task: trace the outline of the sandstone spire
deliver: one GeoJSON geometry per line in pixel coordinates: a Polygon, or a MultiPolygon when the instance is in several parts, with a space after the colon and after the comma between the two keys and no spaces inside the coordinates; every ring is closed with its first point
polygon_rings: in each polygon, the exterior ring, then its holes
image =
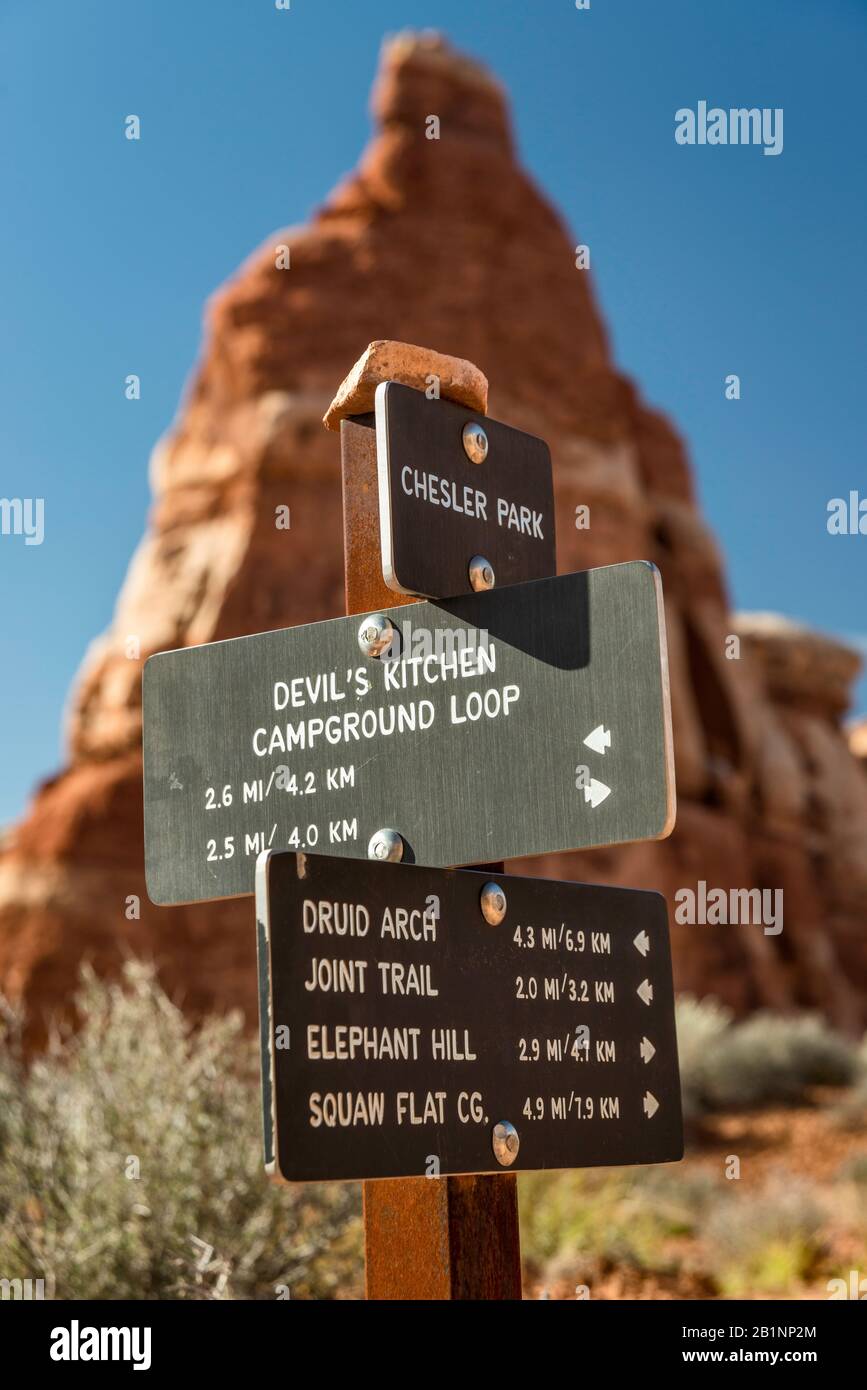
{"type": "Polygon", "coordinates": [[[555,459],[561,570],[639,558],[655,559],[663,571],[668,607],[679,797],[679,825],[671,841],[544,864],[562,876],[656,886],[669,894],[700,879],[718,887],[778,886],[785,890],[785,930],[775,939],[754,928],[673,927],[678,985],[720,995],[742,1009],[764,1004],[821,1007],[844,1027],[864,1024],[864,1001],[852,982],[864,977],[863,919],[867,905],[867,777],[847,748],[839,723],[853,669],[839,647],[781,630],[770,640],[744,625],[741,660],[727,660],[726,638],[734,632],[717,545],[697,509],[689,467],[678,436],[613,367],[587,272],[575,269],[574,238],[516,160],[505,93],[491,75],[434,35],[403,34],[386,45],[372,100],[378,128],[359,165],[308,226],[275,232],[209,305],[203,356],[177,423],[152,457],[153,513],[124,585],[112,627],[88,652],[71,705],[68,768],[42,787],[0,858],[0,989],[52,1008],[65,1002],[82,956],[110,970],[130,951],[157,957],[165,982],[192,1007],[255,1002],[254,944],[249,901],[162,910],[148,904],[143,882],[140,739],[140,665],[150,652],[329,616],[342,611],[338,442],[320,423],[336,386],[370,340],[388,338],[417,343],[476,362],[491,380],[490,414],[546,437],[555,459]],[[803,649],[828,673],[833,698],[803,680],[803,649]],[[590,530],[574,528],[576,506],[590,506],[590,530]],[[291,530],[274,526],[279,507],[290,508],[291,530]],[[430,113],[439,116],[439,139],[426,138],[430,113]]]}

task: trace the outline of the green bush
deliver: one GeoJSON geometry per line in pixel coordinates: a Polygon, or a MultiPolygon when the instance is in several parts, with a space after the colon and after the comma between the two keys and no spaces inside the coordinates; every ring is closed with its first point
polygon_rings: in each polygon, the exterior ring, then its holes
{"type": "Polygon", "coordinates": [[[13,1021],[7,1015],[6,1044],[0,1057],[0,1278],[45,1278],[57,1297],[111,1299],[138,1298],[202,1299],[351,1296],[360,1292],[361,1262],[359,1188],[344,1183],[279,1189],[267,1179],[262,1165],[257,1052],[237,1016],[212,1019],[195,1030],[161,990],[151,969],[134,963],[120,984],[107,984],[86,973],[78,999],[81,1026],[73,1038],[54,1039],[46,1055],[25,1066],[13,1021]]]}
{"type": "Polygon", "coordinates": [[[721,1293],[731,1297],[789,1292],[809,1278],[823,1251],[822,1229],[825,1219],[824,1209],[811,1190],[794,1179],[785,1184],[775,1181],[756,1194],[733,1194],[721,1201],[709,1218],[705,1230],[706,1243],[715,1278],[721,1293]]]}
{"type": "Polygon", "coordinates": [[[839,1176],[843,1181],[851,1182],[867,1189],[867,1153],[861,1153],[847,1160],[840,1169],[839,1176]]]}
{"type": "Polygon", "coordinates": [[[711,1000],[698,1001],[686,996],[678,1002],[677,1025],[685,1113],[690,1119],[710,1111],[780,1103],[791,1104],[807,1099],[813,1086],[841,1087],[853,1084],[859,1074],[859,1057],[855,1045],[832,1031],[820,1018],[809,1015],[791,1017],[761,1012],[735,1024],[730,1013],[711,1000]]]}
{"type": "Polygon", "coordinates": [[[720,1181],[707,1172],[686,1172],[674,1166],[579,1170],[520,1174],[519,1197],[522,1254],[530,1266],[550,1278],[585,1274],[600,1262],[614,1263],[651,1271],[666,1271],[673,1266],[668,1244],[672,1239],[695,1236],[701,1229],[706,1213],[719,1199],[720,1181]]]}
{"type": "Polygon", "coordinates": [[[842,1128],[857,1132],[867,1130],[867,1075],[860,1074],[856,1084],[834,1109],[834,1118],[842,1128]]]}
{"type": "Polygon", "coordinates": [[[708,1081],[717,1057],[730,1038],[732,1013],[713,999],[698,1000],[688,995],[683,995],[676,1002],[676,1026],[684,1117],[688,1120],[696,1119],[707,1110],[708,1081]]]}

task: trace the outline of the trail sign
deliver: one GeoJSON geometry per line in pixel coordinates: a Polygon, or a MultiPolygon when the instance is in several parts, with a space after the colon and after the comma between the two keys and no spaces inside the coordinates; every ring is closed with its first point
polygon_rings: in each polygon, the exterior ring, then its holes
{"type": "Polygon", "coordinates": [[[398,657],[373,654],[390,621],[387,614],[345,618],[155,655],[145,667],[143,692],[146,874],[151,900],[165,904],[251,894],[256,856],[264,849],[304,849],[354,857],[383,853],[381,831],[396,837],[405,861],[441,865],[465,864],[666,836],[674,823],[674,787],[665,646],[659,573],[646,563],[632,563],[401,609],[392,616],[398,657]]]}
{"type": "Polygon", "coordinates": [[[272,1174],[290,1181],[395,1177],[674,1161],[684,1153],[666,904],[656,893],[484,873],[345,860],[306,854],[265,854],[259,859],[257,877],[265,1161],[272,1174]]]}
{"type": "Polygon", "coordinates": [[[383,576],[389,589],[440,598],[550,576],[556,569],[552,463],[548,446],[540,439],[446,400],[428,400],[423,393],[393,381],[379,384],[375,396],[377,460],[383,576]]]}

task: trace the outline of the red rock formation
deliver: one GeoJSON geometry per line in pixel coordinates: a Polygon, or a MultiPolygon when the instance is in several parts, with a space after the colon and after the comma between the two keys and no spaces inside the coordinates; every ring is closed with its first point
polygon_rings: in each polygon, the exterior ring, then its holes
{"type": "Polygon", "coordinates": [[[250,901],[161,910],[148,904],[143,881],[140,764],[141,661],[151,652],[334,615],[342,610],[338,442],[320,423],[335,388],[369,341],[385,337],[421,344],[477,362],[491,382],[490,413],[549,440],[555,464],[562,571],[642,557],[660,564],[667,597],[679,798],[678,827],[671,841],[544,862],[545,872],[674,890],[682,886],[785,886],[785,930],[774,938],[755,928],[672,927],[679,986],[720,995],[742,1010],[761,1004],[819,1006],[844,1027],[864,1024],[867,780],[848,752],[839,726],[854,665],[844,650],[810,635],[741,624],[743,655],[728,660],[726,638],[734,632],[718,548],[697,508],[689,466],[679,437],[613,367],[587,273],[575,269],[572,235],[516,162],[504,93],[488,74],[435,39],[403,36],[387,46],[373,99],[379,129],[359,167],[308,226],[275,234],[209,305],[204,356],[179,422],[152,458],[154,506],[149,529],[131,565],[110,631],[89,652],[76,688],[69,731],[70,767],[42,788],[0,857],[0,987],[46,1008],[65,1002],[82,956],[108,971],[128,952],[156,957],[166,983],[193,1008],[254,1002],[254,952],[250,901]],[[574,529],[576,505],[590,505],[590,530],[574,529]],[[275,528],[275,507],[291,507],[291,531],[275,528]],[[439,114],[441,139],[426,139],[425,119],[439,114]],[[291,269],[276,268],[279,245],[291,247],[291,269]]]}
{"type": "Polygon", "coordinates": [[[853,723],[848,729],[848,739],[850,751],[855,758],[867,762],[867,720],[860,720],[853,723]]]}

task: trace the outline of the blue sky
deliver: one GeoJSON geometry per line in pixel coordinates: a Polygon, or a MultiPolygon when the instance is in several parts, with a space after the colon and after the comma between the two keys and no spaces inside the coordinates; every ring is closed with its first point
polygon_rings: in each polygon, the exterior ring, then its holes
{"type": "MultiPolygon", "coordinates": [[[[382,35],[407,27],[435,27],[490,64],[511,91],[522,158],[592,251],[595,284],[618,362],[676,422],[688,441],[706,514],[723,544],[736,607],[776,610],[867,644],[867,537],[828,536],[826,502],[857,488],[866,497],[864,328],[867,318],[863,231],[867,218],[863,149],[867,6],[863,0],[729,0],[721,6],[686,0],[591,0],[590,11],[576,11],[573,0],[363,0],[294,0],[284,13],[270,0],[96,0],[74,6],[59,0],[2,0],[0,287],[0,497],[45,497],[45,543],[25,548],[20,537],[0,536],[0,758],[0,825],[20,812],[35,781],[61,765],[63,701],[87,643],[104,628],[149,506],[146,466],[151,446],[170,423],[198,352],[203,300],[273,229],[305,219],[357,158],[369,133],[368,94],[382,35]],[[674,112],[703,99],[720,106],[784,107],[784,151],[774,159],[755,148],[687,148],[674,143],[674,112]],[[123,118],[133,111],[144,121],[139,144],[123,139],[123,118]],[[742,376],[742,400],[726,402],[722,380],[731,371],[742,376]],[[142,376],[142,400],[125,401],[122,384],[130,371],[142,376]]],[[[861,681],[857,707],[867,710],[867,683],[861,681]]]]}

